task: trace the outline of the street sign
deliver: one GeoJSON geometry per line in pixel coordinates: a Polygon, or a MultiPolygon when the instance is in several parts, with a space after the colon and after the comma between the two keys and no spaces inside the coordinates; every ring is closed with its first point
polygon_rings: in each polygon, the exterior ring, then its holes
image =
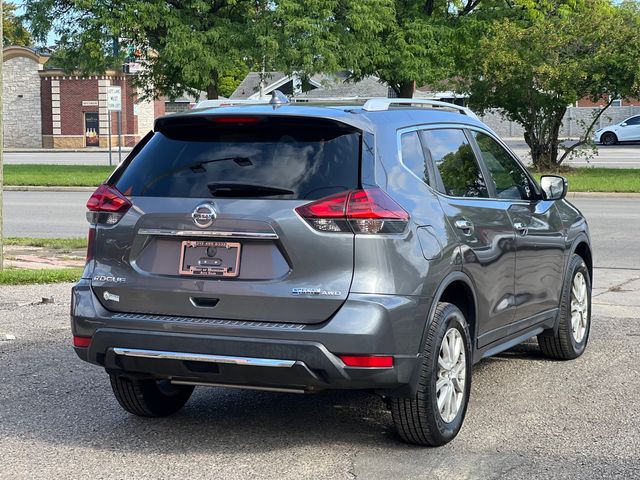
{"type": "Polygon", "coordinates": [[[121,112],[121,86],[109,86],[107,93],[107,109],[110,111],[114,111],[121,112]]]}

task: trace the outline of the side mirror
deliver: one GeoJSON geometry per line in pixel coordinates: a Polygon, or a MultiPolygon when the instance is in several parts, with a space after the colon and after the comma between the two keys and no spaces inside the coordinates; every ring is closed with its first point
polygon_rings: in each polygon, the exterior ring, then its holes
{"type": "Polygon", "coordinates": [[[628,125],[626,124],[628,123],[624,122],[620,124],[621,127],[625,127],[628,125]]]}
{"type": "Polygon", "coordinates": [[[541,187],[547,200],[560,200],[565,197],[568,189],[568,183],[565,177],[553,175],[546,175],[541,177],[540,182],[541,187]]]}

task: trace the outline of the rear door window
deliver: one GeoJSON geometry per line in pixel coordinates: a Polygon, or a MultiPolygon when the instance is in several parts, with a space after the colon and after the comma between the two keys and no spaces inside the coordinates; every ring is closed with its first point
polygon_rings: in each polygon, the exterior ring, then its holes
{"type": "Polygon", "coordinates": [[[488,198],[489,194],[485,180],[472,148],[463,130],[457,129],[436,129],[421,131],[422,138],[436,166],[442,182],[443,194],[455,197],[471,197],[488,198]]]}
{"type": "Polygon", "coordinates": [[[156,132],[120,174],[112,180],[120,191],[129,196],[182,197],[205,198],[225,196],[234,197],[261,197],[291,199],[317,199],[339,192],[359,187],[360,132],[348,126],[325,120],[284,117],[252,117],[236,120],[232,117],[202,117],[171,122],[156,132]]]}
{"type": "Polygon", "coordinates": [[[419,137],[418,132],[414,131],[401,134],[401,149],[402,163],[419,178],[426,184],[430,185],[430,176],[428,168],[428,164],[425,158],[424,152],[419,137]]]}

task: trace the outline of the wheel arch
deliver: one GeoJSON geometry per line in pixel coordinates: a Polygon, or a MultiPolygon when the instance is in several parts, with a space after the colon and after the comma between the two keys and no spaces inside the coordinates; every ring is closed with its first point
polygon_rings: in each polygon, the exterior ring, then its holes
{"type": "Polygon", "coordinates": [[[463,313],[468,324],[471,337],[472,348],[475,350],[475,343],[477,336],[478,321],[477,320],[477,298],[472,280],[462,271],[456,271],[448,274],[440,283],[434,294],[422,334],[420,345],[421,351],[424,346],[425,336],[430,324],[437,306],[438,302],[444,301],[456,305],[463,313]]]}
{"type": "Polygon", "coordinates": [[[588,270],[591,283],[593,283],[593,262],[592,251],[589,243],[586,236],[579,236],[574,242],[572,250],[572,254],[576,254],[580,256],[584,261],[586,265],[588,270]]]}
{"type": "MultiPolygon", "coordinates": [[[[455,305],[462,311],[468,324],[471,339],[472,358],[475,359],[474,353],[476,344],[478,323],[477,314],[477,298],[472,280],[466,274],[461,271],[453,271],[444,277],[435,291],[424,326],[421,338],[419,351],[421,357],[426,340],[426,336],[439,301],[446,301],[455,305]]],[[[411,380],[409,384],[393,392],[391,396],[399,396],[407,398],[412,398],[416,395],[419,378],[419,368],[416,368],[411,380]]]]}

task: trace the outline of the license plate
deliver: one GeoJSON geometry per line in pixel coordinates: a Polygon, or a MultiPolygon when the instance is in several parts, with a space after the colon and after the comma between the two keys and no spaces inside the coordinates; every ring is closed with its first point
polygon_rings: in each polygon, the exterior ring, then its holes
{"type": "Polygon", "coordinates": [[[209,277],[236,277],[239,272],[239,262],[241,245],[237,242],[197,241],[183,241],[181,247],[181,253],[179,273],[182,275],[193,275],[209,277]]]}

